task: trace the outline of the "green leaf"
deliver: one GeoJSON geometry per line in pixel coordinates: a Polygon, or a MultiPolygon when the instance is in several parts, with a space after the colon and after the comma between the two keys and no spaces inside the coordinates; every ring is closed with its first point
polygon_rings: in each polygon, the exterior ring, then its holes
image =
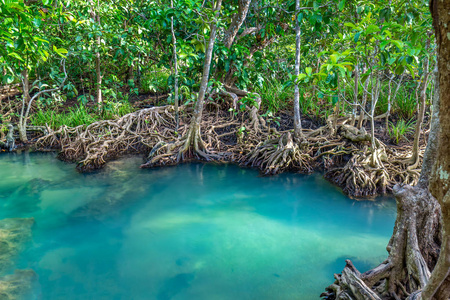
{"type": "Polygon", "coordinates": [[[372,24],[368,26],[366,30],[366,34],[368,35],[373,33],[376,32],[380,31],[380,28],[377,26],[372,24]]]}
{"type": "Polygon", "coordinates": [[[330,58],[333,64],[336,64],[337,62],[337,55],[333,54],[331,56],[330,54],[330,58]]]}
{"type": "Polygon", "coordinates": [[[63,48],[59,48],[58,50],[57,48],[57,52],[61,54],[66,54],[69,52],[67,50],[63,48]]]}
{"type": "Polygon", "coordinates": [[[3,75],[2,82],[4,84],[10,84],[14,82],[14,76],[9,74],[8,74],[4,76],[3,75]]]}
{"type": "Polygon", "coordinates": [[[305,71],[308,76],[311,76],[312,72],[312,68],[311,67],[307,67],[306,66],[305,71]]]}
{"type": "Polygon", "coordinates": [[[357,43],[362,32],[357,32],[359,33],[356,33],[354,38],[354,42],[357,43]]]}
{"type": "Polygon", "coordinates": [[[398,40],[391,40],[391,44],[392,43],[400,49],[398,50],[402,50],[403,48],[403,42],[402,42],[398,40]]]}
{"type": "Polygon", "coordinates": [[[301,22],[303,18],[303,13],[299,13],[297,17],[298,22],[301,23],[301,22]]]}
{"type": "Polygon", "coordinates": [[[334,105],[338,102],[338,98],[339,99],[337,95],[333,95],[332,98],[332,104],[334,105]]]}
{"type": "Polygon", "coordinates": [[[382,41],[380,44],[381,51],[382,50],[386,49],[384,48],[391,42],[389,40],[385,41],[382,41]]]}
{"type": "Polygon", "coordinates": [[[338,7],[339,10],[342,11],[345,5],[345,0],[343,0],[339,2],[338,7]]]}
{"type": "Polygon", "coordinates": [[[40,20],[42,19],[36,18],[33,20],[33,24],[37,27],[40,27],[42,21],[40,20]]]}
{"type": "Polygon", "coordinates": [[[302,73],[298,75],[298,81],[301,81],[307,77],[307,75],[303,73],[302,73]]]}
{"type": "Polygon", "coordinates": [[[346,22],[348,23],[344,23],[344,26],[353,28],[353,30],[356,26],[352,23],[346,22]]]}
{"type": "Polygon", "coordinates": [[[313,3],[314,10],[318,10],[319,8],[319,2],[318,4],[315,0],[313,3]]]}
{"type": "Polygon", "coordinates": [[[48,44],[49,42],[46,40],[38,37],[34,37],[32,38],[36,41],[40,41],[48,44]]]}
{"type": "Polygon", "coordinates": [[[397,67],[395,71],[396,76],[397,75],[400,75],[404,72],[405,68],[403,65],[401,65],[397,67]]]}
{"type": "Polygon", "coordinates": [[[19,56],[20,55],[14,52],[10,53],[8,55],[13,57],[23,62],[24,62],[24,59],[23,58],[19,56]]]}

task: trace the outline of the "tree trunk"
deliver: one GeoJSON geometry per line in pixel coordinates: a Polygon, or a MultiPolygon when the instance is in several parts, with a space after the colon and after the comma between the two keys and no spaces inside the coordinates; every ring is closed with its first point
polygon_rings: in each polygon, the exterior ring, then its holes
{"type": "MultiPolygon", "coordinates": [[[[177,50],[177,41],[174,29],[174,20],[172,15],[171,20],[171,28],[173,47],[173,66],[174,88],[174,105],[175,111],[176,129],[175,129],[178,133],[179,121],[179,109],[178,88],[178,71],[177,50]]],[[[171,0],[171,7],[173,10],[173,0],[171,0]]]]}
{"type": "Polygon", "coordinates": [[[23,90],[22,103],[21,112],[19,118],[18,126],[19,136],[20,141],[24,142],[28,141],[26,133],[26,118],[24,118],[25,107],[27,106],[30,101],[29,88],[29,81],[28,70],[26,66],[25,68],[22,72],[22,82],[23,90]]]}
{"type": "MultiPolygon", "coordinates": [[[[98,106],[101,106],[102,100],[102,92],[101,87],[102,83],[101,66],[101,58],[100,54],[101,42],[101,37],[97,35],[96,40],[96,45],[97,47],[95,55],[96,83],[96,89],[95,87],[96,93],[96,99],[98,106]]],[[[96,14],[93,0],[90,0],[91,10],[90,15],[94,22],[97,22],[98,26],[100,26],[100,15],[96,14]]]]}
{"type": "Polygon", "coordinates": [[[251,0],[239,0],[239,7],[238,12],[234,15],[231,23],[224,35],[223,42],[225,47],[230,49],[232,45],[239,30],[246,18],[251,2],[251,0]]]}
{"type": "Polygon", "coordinates": [[[450,150],[450,72],[449,68],[450,62],[450,44],[448,28],[448,24],[450,24],[450,2],[446,1],[430,0],[430,8],[433,18],[433,24],[435,31],[437,46],[437,62],[439,74],[439,95],[440,101],[439,108],[440,130],[438,134],[438,141],[436,161],[432,171],[430,183],[430,191],[440,204],[442,213],[442,244],[439,259],[426,286],[423,291],[422,295],[422,299],[441,300],[446,300],[450,298],[450,150]]]}
{"type": "Polygon", "coordinates": [[[354,97],[352,111],[352,118],[350,124],[352,126],[354,126],[356,118],[357,108],[358,101],[359,85],[359,63],[360,62],[356,61],[355,68],[354,88],[354,97]]]}
{"type": "MultiPolygon", "coordinates": [[[[301,120],[299,101],[300,96],[299,93],[299,88],[298,83],[296,83],[294,93],[294,138],[297,142],[303,139],[301,120]]],[[[300,26],[297,16],[296,19],[296,25],[295,29],[296,37],[296,41],[295,64],[295,68],[294,75],[296,79],[299,75],[300,71],[301,45],[301,35],[300,26]]],[[[296,0],[296,11],[298,11],[300,7],[300,0],[296,0]]]]}
{"type": "MultiPolygon", "coordinates": [[[[101,61],[100,52],[101,42],[100,37],[97,37],[96,40],[97,45],[96,58],[96,78],[97,78],[96,82],[96,86],[97,104],[100,106],[102,102],[102,92],[101,87],[102,83],[101,66],[101,61]]],[[[99,22],[99,17],[98,20],[99,22]]]]}
{"type": "Polygon", "coordinates": [[[205,147],[201,138],[201,122],[204,103],[205,96],[207,89],[209,77],[211,63],[216,36],[218,20],[219,19],[222,0],[218,0],[215,7],[215,18],[211,27],[211,31],[207,49],[205,55],[202,77],[198,96],[191,121],[185,144],[179,154],[178,160],[183,157],[185,152],[190,152],[192,149],[196,153],[206,157],[205,151],[205,147]]]}
{"type": "Polygon", "coordinates": [[[420,107],[418,113],[417,121],[415,129],[413,145],[410,169],[414,169],[418,166],[420,158],[419,155],[419,149],[420,137],[422,130],[422,126],[424,118],[425,111],[426,105],[426,92],[428,84],[428,81],[430,73],[428,69],[429,67],[429,58],[425,58],[424,69],[423,80],[420,91],[420,107]]]}
{"type": "MultiPolygon", "coordinates": [[[[230,49],[235,39],[238,32],[246,18],[251,2],[251,0],[239,0],[239,8],[237,13],[233,17],[230,25],[224,35],[223,42],[224,46],[230,49]]],[[[227,86],[231,87],[234,82],[233,78],[234,74],[237,70],[233,62],[231,62],[230,67],[223,80],[223,83],[227,86]]],[[[218,70],[215,71],[218,72],[218,70]]]]}
{"type": "Polygon", "coordinates": [[[369,75],[365,82],[363,86],[364,89],[363,94],[363,100],[360,113],[359,119],[357,127],[360,130],[363,125],[363,123],[365,114],[364,110],[366,106],[367,102],[368,94],[368,89],[369,83],[371,80],[371,75],[369,75]]]}
{"type": "Polygon", "coordinates": [[[28,70],[26,66],[25,68],[22,72],[23,82],[22,84],[23,94],[24,97],[26,102],[28,102],[30,98],[29,89],[29,81],[28,70]]]}
{"type": "Polygon", "coordinates": [[[371,146],[374,151],[377,147],[375,140],[375,125],[374,121],[376,105],[377,105],[379,97],[379,93],[380,81],[379,74],[375,74],[376,80],[375,85],[372,85],[371,106],[370,118],[371,126],[371,146]]]}
{"type": "MultiPolygon", "coordinates": [[[[377,267],[362,274],[357,271],[349,260],[341,275],[335,275],[336,281],[327,288],[327,292],[321,295],[329,299],[404,299],[408,297],[412,300],[418,295],[417,291],[425,287],[430,278],[430,272],[437,264],[441,242],[441,213],[439,203],[428,190],[430,172],[436,156],[436,139],[439,128],[439,117],[433,117],[427,148],[424,157],[421,176],[416,187],[395,185],[393,192],[397,202],[397,216],[393,233],[387,247],[389,255],[387,259],[377,267]],[[376,297],[369,293],[372,292],[376,292],[376,297]]],[[[439,98],[435,96],[433,106],[438,107],[439,98]]],[[[438,94],[439,84],[434,87],[438,94]]],[[[447,125],[447,135],[450,129],[447,125]]],[[[427,296],[422,299],[432,299],[427,296]]],[[[446,108],[450,111],[450,107],[446,108]]]]}

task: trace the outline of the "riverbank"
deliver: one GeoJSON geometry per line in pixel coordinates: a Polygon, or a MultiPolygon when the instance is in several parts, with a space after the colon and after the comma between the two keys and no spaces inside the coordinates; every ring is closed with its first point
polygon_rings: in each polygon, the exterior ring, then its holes
{"type": "Polygon", "coordinates": [[[141,168],[170,165],[193,160],[225,162],[232,162],[240,165],[259,169],[263,175],[271,175],[288,171],[292,172],[309,173],[318,170],[325,173],[325,177],[342,188],[345,193],[352,197],[370,197],[390,193],[396,183],[415,184],[420,174],[420,163],[415,165],[408,158],[411,154],[412,145],[407,143],[397,146],[391,143],[380,123],[375,133],[377,144],[377,149],[371,149],[370,136],[365,128],[358,129],[350,124],[351,120],[347,116],[329,117],[325,125],[307,119],[303,120],[303,140],[299,143],[293,140],[293,119],[287,114],[261,117],[250,112],[227,112],[214,105],[208,105],[204,113],[201,128],[201,138],[207,151],[180,154],[179,148],[186,138],[193,108],[189,106],[181,106],[179,128],[175,131],[176,125],[173,106],[167,105],[141,109],[114,120],[101,120],[90,124],[73,127],[63,126],[56,130],[47,127],[47,134],[39,137],[35,135],[28,144],[18,144],[19,148],[30,147],[39,151],[58,151],[60,159],[74,163],[80,172],[88,172],[101,168],[108,162],[127,154],[139,154],[146,158],[141,168]]]}

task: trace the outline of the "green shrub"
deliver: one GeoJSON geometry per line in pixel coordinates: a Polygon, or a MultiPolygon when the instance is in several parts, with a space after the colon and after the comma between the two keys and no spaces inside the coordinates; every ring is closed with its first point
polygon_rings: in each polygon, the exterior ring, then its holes
{"type": "Polygon", "coordinates": [[[169,91],[169,87],[168,80],[169,82],[170,72],[167,70],[159,70],[161,71],[156,71],[150,72],[142,77],[140,85],[140,89],[142,93],[147,93],[154,92],[152,93],[161,92],[165,92],[169,91]]]}
{"type": "Polygon", "coordinates": [[[294,91],[292,84],[283,84],[280,80],[272,79],[274,80],[264,82],[261,87],[256,88],[255,92],[256,92],[261,96],[262,106],[263,110],[270,111],[276,113],[283,109],[287,108],[291,99],[293,99],[294,91]]]}
{"type": "Polygon", "coordinates": [[[400,119],[395,125],[391,122],[389,122],[388,134],[395,143],[398,144],[401,139],[406,138],[406,135],[414,133],[415,127],[415,121],[411,120],[407,122],[403,119],[400,119]]]}
{"type": "Polygon", "coordinates": [[[83,105],[68,108],[68,110],[64,112],[60,112],[55,109],[50,109],[46,110],[41,108],[30,117],[30,124],[37,126],[43,126],[47,124],[51,129],[56,129],[64,125],[71,127],[75,127],[81,125],[87,125],[103,119],[116,119],[133,111],[133,107],[127,102],[104,102],[104,103],[100,111],[95,107],[87,107],[83,105]]]}

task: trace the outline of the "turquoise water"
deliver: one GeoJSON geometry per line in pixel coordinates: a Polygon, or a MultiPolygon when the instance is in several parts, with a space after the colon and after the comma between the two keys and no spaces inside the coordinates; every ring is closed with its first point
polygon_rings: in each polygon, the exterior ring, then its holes
{"type": "Polygon", "coordinates": [[[347,258],[353,259],[357,267],[365,270],[383,261],[387,254],[385,248],[393,229],[395,217],[395,202],[390,199],[381,199],[375,202],[351,200],[319,175],[306,176],[291,174],[262,178],[255,170],[241,169],[234,165],[188,164],[168,168],[149,170],[138,169],[141,159],[129,158],[111,163],[103,170],[95,174],[83,175],[76,172],[74,166],[56,160],[52,154],[34,154],[26,155],[2,154],[0,158],[0,219],[34,217],[31,242],[14,260],[14,269],[33,269],[38,274],[38,283],[34,287],[34,299],[84,299],[151,299],[162,300],[193,299],[197,300],[248,299],[319,299],[320,294],[333,280],[333,274],[341,271],[347,258]]]}

